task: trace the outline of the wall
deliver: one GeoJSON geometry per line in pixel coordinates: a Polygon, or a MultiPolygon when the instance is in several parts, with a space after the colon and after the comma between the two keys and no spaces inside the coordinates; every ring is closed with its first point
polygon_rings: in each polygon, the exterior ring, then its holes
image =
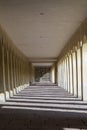
{"type": "Polygon", "coordinates": [[[38,82],[50,82],[50,67],[35,67],[35,81],[38,82]]]}
{"type": "Polygon", "coordinates": [[[65,89],[70,93],[75,96],[81,98],[83,100],[87,100],[87,70],[86,72],[87,68],[87,18],[86,18],[79,27],[70,39],[61,52],[58,58],[58,85],[64,88],[65,89]]]}
{"type": "Polygon", "coordinates": [[[4,30],[3,30],[1,26],[0,27],[0,101],[4,101],[14,94],[19,92],[20,90],[24,88],[28,85],[29,85],[29,71],[27,70],[31,69],[29,67],[29,61],[27,57],[21,53],[8,36],[4,30]]]}

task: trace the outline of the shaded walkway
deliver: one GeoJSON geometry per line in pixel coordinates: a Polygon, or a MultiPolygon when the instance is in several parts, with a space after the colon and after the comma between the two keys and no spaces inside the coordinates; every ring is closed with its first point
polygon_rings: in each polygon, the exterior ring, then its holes
{"type": "Polygon", "coordinates": [[[69,127],[70,129],[71,130],[82,130],[87,129],[87,102],[83,102],[78,98],[77,98],[70,94],[62,88],[58,87],[55,85],[40,85],[40,84],[37,86],[30,86],[26,88],[17,94],[12,97],[4,103],[1,103],[0,108],[0,130],[68,130],[69,127]]]}

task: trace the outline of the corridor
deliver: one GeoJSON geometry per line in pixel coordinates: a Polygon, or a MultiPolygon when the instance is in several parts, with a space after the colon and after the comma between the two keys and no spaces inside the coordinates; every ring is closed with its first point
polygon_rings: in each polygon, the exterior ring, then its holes
{"type": "Polygon", "coordinates": [[[87,0],[6,0],[0,0],[0,130],[87,130],[87,0]]]}
{"type": "Polygon", "coordinates": [[[57,86],[54,84],[39,84],[37,87],[37,83],[36,85],[27,87],[23,90],[16,94],[10,98],[4,103],[1,103],[0,106],[0,130],[43,130],[86,130],[87,128],[87,102],[85,102],[81,101],[81,99],[74,96],[73,96],[66,91],[62,88],[57,86]]]}

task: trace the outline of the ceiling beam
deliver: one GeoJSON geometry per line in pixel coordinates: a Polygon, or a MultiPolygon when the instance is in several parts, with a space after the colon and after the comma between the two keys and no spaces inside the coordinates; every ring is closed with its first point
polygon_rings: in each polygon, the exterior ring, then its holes
{"type": "Polygon", "coordinates": [[[58,60],[56,59],[58,58],[29,58],[29,60],[33,63],[52,63],[58,60]]]}

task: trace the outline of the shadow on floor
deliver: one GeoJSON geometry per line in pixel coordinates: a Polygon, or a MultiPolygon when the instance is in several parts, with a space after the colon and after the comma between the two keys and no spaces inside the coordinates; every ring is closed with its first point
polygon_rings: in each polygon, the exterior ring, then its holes
{"type": "Polygon", "coordinates": [[[62,88],[58,88],[54,86],[45,86],[46,88],[38,86],[30,86],[32,87],[28,87],[22,91],[18,94],[15,95],[9,99],[4,103],[1,103],[0,106],[0,130],[87,130],[87,103],[85,102],[83,102],[79,99],[69,94],[62,88]],[[42,93],[41,97],[40,95],[39,97],[38,93],[42,93]],[[36,91],[37,88],[37,93],[36,91]],[[57,94],[58,91],[58,96],[57,94]],[[49,96],[46,95],[48,94],[49,96]],[[56,97],[55,95],[56,93],[56,97]]]}

